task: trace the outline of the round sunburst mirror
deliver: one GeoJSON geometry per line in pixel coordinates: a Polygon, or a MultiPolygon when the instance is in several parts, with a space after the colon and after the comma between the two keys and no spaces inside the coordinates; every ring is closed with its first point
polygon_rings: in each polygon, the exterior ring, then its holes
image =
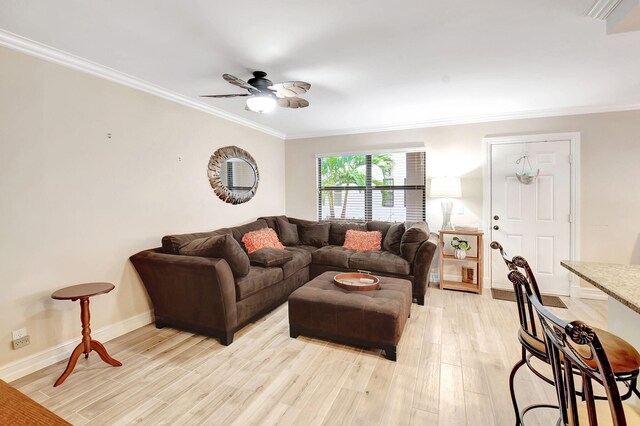
{"type": "Polygon", "coordinates": [[[211,186],[218,197],[223,201],[232,204],[240,204],[249,201],[256,193],[259,181],[258,167],[254,159],[247,151],[235,146],[229,146],[217,149],[210,158],[208,166],[208,175],[211,186]]]}

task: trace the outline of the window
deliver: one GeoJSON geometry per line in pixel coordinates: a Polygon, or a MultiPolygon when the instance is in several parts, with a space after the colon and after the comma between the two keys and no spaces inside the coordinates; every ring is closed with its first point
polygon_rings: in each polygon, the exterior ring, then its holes
{"type": "Polygon", "coordinates": [[[425,221],[425,152],[394,152],[390,153],[330,156],[317,158],[318,176],[318,218],[322,220],[368,221],[374,220],[393,221],[425,221]]]}

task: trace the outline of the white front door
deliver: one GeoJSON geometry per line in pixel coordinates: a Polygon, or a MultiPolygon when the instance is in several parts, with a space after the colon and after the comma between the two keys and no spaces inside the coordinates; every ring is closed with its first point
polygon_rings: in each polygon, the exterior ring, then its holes
{"type": "MultiPolygon", "coordinates": [[[[571,258],[571,143],[568,139],[556,141],[494,144],[490,145],[491,171],[491,183],[490,230],[491,240],[500,242],[509,256],[521,255],[527,260],[532,268],[542,293],[551,294],[570,295],[569,272],[560,265],[560,261],[571,258]],[[539,168],[539,175],[529,184],[521,183],[515,174],[522,172],[524,162],[524,171],[535,174],[539,168]]],[[[498,252],[491,249],[491,285],[495,288],[513,288],[507,277],[507,269],[498,252]]]]}

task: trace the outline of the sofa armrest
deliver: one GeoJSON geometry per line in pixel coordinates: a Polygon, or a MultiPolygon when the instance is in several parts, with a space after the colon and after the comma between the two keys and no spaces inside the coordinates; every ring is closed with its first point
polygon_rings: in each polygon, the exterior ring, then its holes
{"type": "Polygon", "coordinates": [[[430,233],[428,239],[421,244],[417,251],[412,268],[414,272],[413,291],[414,296],[424,296],[429,282],[429,278],[430,268],[434,258],[439,243],[437,235],[438,234],[430,233]]]}
{"type": "Polygon", "coordinates": [[[175,324],[193,326],[209,332],[225,332],[233,329],[237,326],[236,295],[234,278],[227,262],[223,259],[188,256],[161,253],[159,249],[149,249],[133,255],[130,259],[140,276],[153,304],[154,312],[157,320],[175,324]]]}

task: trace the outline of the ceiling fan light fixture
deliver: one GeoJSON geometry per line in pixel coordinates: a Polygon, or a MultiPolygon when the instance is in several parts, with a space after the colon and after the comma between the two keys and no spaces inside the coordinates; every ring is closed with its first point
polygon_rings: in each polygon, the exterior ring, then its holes
{"type": "Polygon", "coordinates": [[[311,86],[309,83],[301,81],[291,81],[275,84],[270,80],[266,78],[266,73],[262,71],[253,72],[254,77],[250,79],[246,82],[230,74],[223,74],[223,79],[233,85],[239,87],[248,91],[248,93],[242,93],[207,95],[201,95],[201,97],[212,98],[225,98],[246,97],[246,109],[254,112],[263,113],[269,113],[277,106],[290,109],[304,108],[309,106],[309,102],[298,96],[307,92],[311,86]]]}
{"type": "Polygon", "coordinates": [[[267,113],[273,111],[277,103],[277,101],[271,96],[255,96],[247,99],[246,104],[247,108],[254,112],[263,113],[267,113]]]}

